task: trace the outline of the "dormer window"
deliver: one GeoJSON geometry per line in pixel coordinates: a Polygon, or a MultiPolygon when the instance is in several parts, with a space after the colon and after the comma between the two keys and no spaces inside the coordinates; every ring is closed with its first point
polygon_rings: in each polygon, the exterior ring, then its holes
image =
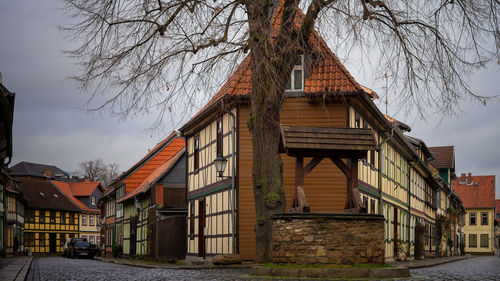
{"type": "Polygon", "coordinates": [[[286,86],[286,91],[303,91],[304,89],[304,57],[305,56],[301,55],[295,64],[292,71],[291,76],[286,86]]]}

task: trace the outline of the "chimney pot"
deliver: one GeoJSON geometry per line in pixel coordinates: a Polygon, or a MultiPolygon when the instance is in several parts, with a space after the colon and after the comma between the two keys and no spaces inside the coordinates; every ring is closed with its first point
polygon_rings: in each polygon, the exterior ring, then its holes
{"type": "Polygon", "coordinates": [[[44,175],[48,177],[51,177],[51,170],[49,169],[45,169],[43,172],[44,175]]]}
{"type": "Polygon", "coordinates": [[[465,179],[465,173],[461,173],[460,181],[464,181],[465,179]]]}

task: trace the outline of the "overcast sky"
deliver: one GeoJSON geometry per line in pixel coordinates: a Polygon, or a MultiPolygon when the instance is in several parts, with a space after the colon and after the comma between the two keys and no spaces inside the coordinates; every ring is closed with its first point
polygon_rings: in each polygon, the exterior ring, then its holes
{"type": "MultiPolygon", "coordinates": [[[[60,51],[74,48],[75,43],[67,41],[57,29],[57,25],[68,21],[57,9],[61,7],[61,2],[57,0],[33,1],[23,0],[21,1],[3,1],[0,10],[0,67],[3,83],[9,90],[16,93],[16,100],[14,118],[14,156],[11,165],[25,161],[55,165],[66,171],[76,171],[80,162],[86,160],[101,158],[107,163],[117,162],[121,170],[127,169],[144,155],[149,149],[175,129],[175,125],[166,125],[163,131],[150,132],[145,130],[154,122],[154,116],[141,116],[123,122],[103,114],[90,115],[81,109],[86,101],[86,96],[77,89],[73,81],[66,80],[67,76],[74,74],[77,70],[72,61],[64,56],[60,51]]],[[[476,175],[500,175],[500,102],[492,101],[484,105],[464,101],[460,105],[464,112],[458,117],[446,117],[440,124],[441,114],[430,115],[425,121],[420,119],[399,114],[395,117],[413,127],[410,135],[423,139],[428,146],[455,145],[456,173],[471,172],[476,175]]],[[[477,73],[471,80],[472,89],[479,94],[487,96],[500,95],[500,71],[498,65],[493,65],[477,73]]],[[[379,94],[384,91],[373,86],[374,82],[357,72],[357,68],[345,62],[346,67],[357,80],[366,86],[373,87],[379,94]]],[[[393,115],[397,110],[389,106],[388,113],[393,115]]],[[[385,112],[385,106],[378,101],[381,111],[385,112]]],[[[497,197],[500,197],[500,184],[497,184],[497,197]]]]}

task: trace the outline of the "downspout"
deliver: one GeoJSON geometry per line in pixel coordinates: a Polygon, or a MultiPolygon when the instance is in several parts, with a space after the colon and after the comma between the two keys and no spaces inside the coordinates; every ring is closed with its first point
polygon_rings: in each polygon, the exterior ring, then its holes
{"type": "Polygon", "coordinates": [[[420,158],[418,157],[416,163],[410,166],[409,165],[408,174],[408,192],[407,190],[408,198],[408,219],[407,238],[408,239],[407,256],[409,257],[411,252],[410,251],[411,246],[410,244],[411,224],[411,170],[420,163],[420,158]]]}

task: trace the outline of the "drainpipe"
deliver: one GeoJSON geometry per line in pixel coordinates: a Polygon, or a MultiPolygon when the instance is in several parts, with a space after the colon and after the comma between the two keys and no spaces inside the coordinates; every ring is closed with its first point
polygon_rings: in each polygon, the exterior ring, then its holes
{"type": "Polygon", "coordinates": [[[420,163],[420,159],[418,156],[417,161],[417,162],[410,166],[409,165],[408,174],[408,192],[407,190],[408,198],[408,220],[407,237],[408,241],[407,254],[408,258],[410,255],[410,249],[411,245],[410,244],[411,224],[411,170],[420,163]]]}
{"type": "Polygon", "coordinates": [[[380,143],[379,142],[378,157],[379,170],[378,173],[378,181],[379,197],[378,208],[379,212],[377,213],[381,214],[382,198],[382,164],[381,166],[382,160],[381,149],[382,145],[390,140],[394,135],[394,127],[391,127],[391,135],[385,139],[380,143]]]}

